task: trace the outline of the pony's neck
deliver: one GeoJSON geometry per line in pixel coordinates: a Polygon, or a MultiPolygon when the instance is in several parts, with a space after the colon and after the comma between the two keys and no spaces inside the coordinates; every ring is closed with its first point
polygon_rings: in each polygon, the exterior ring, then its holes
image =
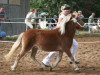
{"type": "Polygon", "coordinates": [[[76,29],[74,23],[72,21],[68,21],[70,22],[66,23],[67,25],[65,27],[65,36],[69,37],[71,37],[69,38],[74,37],[76,29]]]}

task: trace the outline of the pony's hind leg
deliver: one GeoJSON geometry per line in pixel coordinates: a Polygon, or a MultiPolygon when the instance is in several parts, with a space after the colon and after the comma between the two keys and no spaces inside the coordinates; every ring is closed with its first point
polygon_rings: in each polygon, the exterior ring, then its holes
{"type": "Polygon", "coordinates": [[[39,63],[38,64],[41,69],[46,67],[45,66],[43,63],[41,63],[38,61],[37,60],[35,57],[38,49],[37,47],[33,47],[32,50],[31,57],[35,63],[39,63]]]}
{"type": "Polygon", "coordinates": [[[11,69],[13,72],[16,68],[20,59],[25,55],[28,50],[24,50],[26,49],[22,47],[22,49],[20,53],[18,54],[14,63],[11,67],[11,69]]]}
{"type": "MultiPolygon", "coordinates": [[[[38,60],[35,58],[38,48],[37,47],[33,47],[32,49],[31,58],[32,58],[34,62],[38,64],[40,69],[42,70],[46,68],[47,68],[43,62],[36,61],[38,60]]],[[[50,68],[51,68],[51,67],[50,66],[50,68]]]]}
{"type": "Polygon", "coordinates": [[[75,70],[75,71],[79,71],[78,65],[75,63],[75,60],[70,51],[71,50],[68,50],[64,53],[66,53],[73,63],[75,70]]]}
{"type": "Polygon", "coordinates": [[[31,57],[35,63],[39,63],[37,64],[41,65],[36,59],[35,57],[38,49],[37,47],[33,47],[32,50],[31,57]]]}

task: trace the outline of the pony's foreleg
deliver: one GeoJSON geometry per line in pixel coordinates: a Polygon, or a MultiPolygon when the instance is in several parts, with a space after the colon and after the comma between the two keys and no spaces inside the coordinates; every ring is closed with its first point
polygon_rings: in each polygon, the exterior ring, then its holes
{"type": "Polygon", "coordinates": [[[63,52],[61,51],[59,51],[59,53],[56,59],[56,61],[52,66],[51,64],[51,69],[49,70],[51,70],[56,67],[61,60],[62,58],[63,52]]]}
{"type": "Polygon", "coordinates": [[[75,63],[75,60],[70,51],[71,50],[68,50],[64,53],[66,53],[73,63],[75,70],[75,71],[79,71],[78,65],[75,63]]]}
{"type": "Polygon", "coordinates": [[[13,72],[16,68],[20,59],[25,55],[26,52],[23,48],[22,51],[18,54],[14,63],[11,67],[11,69],[13,72]]]}

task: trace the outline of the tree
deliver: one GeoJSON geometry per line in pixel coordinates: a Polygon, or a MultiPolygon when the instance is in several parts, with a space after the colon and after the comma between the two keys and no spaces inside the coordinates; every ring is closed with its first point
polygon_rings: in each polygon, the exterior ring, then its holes
{"type": "Polygon", "coordinates": [[[30,0],[30,7],[37,8],[40,10],[38,11],[44,11],[49,12],[49,15],[52,16],[56,14],[57,15],[58,15],[60,11],[60,7],[64,4],[69,4],[72,8],[73,12],[75,9],[76,11],[81,10],[85,16],[86,17],[87,17],[93,12],[97,13],[96,14],[96,16],[100,16],[99,14],[100,12],[100,1],[98,0],[30,0]]]}

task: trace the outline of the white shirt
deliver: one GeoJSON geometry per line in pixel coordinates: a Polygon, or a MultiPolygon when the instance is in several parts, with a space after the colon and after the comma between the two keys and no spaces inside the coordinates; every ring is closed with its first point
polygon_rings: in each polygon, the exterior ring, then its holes
{"type": "MultiPolygon", "coordinates": [[[[66,15],[62,14],[60,14],[59,17],[59,19],[63,19],[60,23],[58,22],[57,26],[58,28],[61,24],[62,25],[66,23],[70,20],[71,16],[71,14],[66,15]]],[[[59,20],[58,19],[58,21],[59,21],[59,20]]]]}
{"type": "Polygon", "coordinates": [[[62,18],[67,17],[63,14],[61,14],[60,16],[59,14],[59,19],[62,18]]]}
{"type": "Polygon", "coordinates": [[[36,18],[36,14],[32,12],[28,12],[27,16],[26,14],[25,22],[28,21],[28,22],[32,22],[32,23],[36,20],[33,18],[36,18]]]}

